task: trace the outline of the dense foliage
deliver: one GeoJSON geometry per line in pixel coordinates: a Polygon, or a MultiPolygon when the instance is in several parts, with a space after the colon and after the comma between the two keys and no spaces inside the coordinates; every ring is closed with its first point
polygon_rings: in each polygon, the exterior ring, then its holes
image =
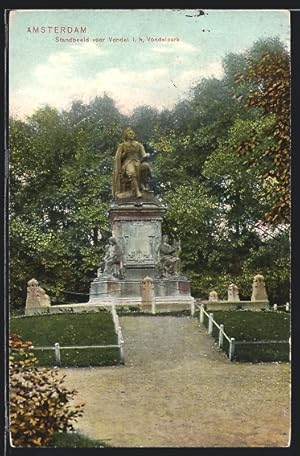
{"type": "Polygon", "coordinates": [[[64,378],[56,369],[37,368],[37,361],[32,352],[27,349],[33,344],[24,341],[18,336],[13,334],[10,338],[9,379],[10,390],[9,405],[10,431],[13,444],[18,447],[47,446],[52,444],[55,433],[73,430],[73,422],[83,414],[83,404],[70,406],[70,402],[76,394],[76,390],[68,390],[64,385],[64,378]]]}
{"type": "Polygon", "coordinates": [[[289,166],[290,154],[289,131],[289,53],[278,40],[265,40],[254,44],[252,48],[242,54],[229,54],[224,61],[224,76],[219,80],[214,78],[201,80],[193,89],[188,99],[181,101],[173,109],[160,112],[148,106],[139,106],[130,117],[122,115],[108,96],[98,97],[88,104],[75,101],[69,111],[60,112],[50,107],[42,108],[25,120],[10,119],[10,225],[11,303],[14,308],[23,307],[26,296],[26,281],[35,276],[54,302],[86,302],[90,281],[94,278],[110,231],[108,212],[111,196],[111,180],[113,157],[124,127],[132,126],[151,157],[154,178],[152,184],[156,192],[168,206],[163,229],[172,238],[181,238],[182,268],[191,280],[193,295],[205,297],[212,288],[225,296],[228,284],[233,281],[239,285],[241,298],[250,298],[253,274],[264,273],[271,302],[281,303],[289,299],[289,166]]]}
{"type": "MultiPolygon", "coordinates": [[[[266,41],[260,41],[246,54],[245,67],[237,80],[249,86],[245,99],[246,105],[250,107],[257,107],[261,115],[261,122],[267,126],[266,136],[268,136],[268,140],[260,155],[262,159],[261,177],[266,178],[269,184],[265,187],[266,196],[273,193],[274,203],[267,213],[265,218],[274,224],[288,223],[290,219],[290,103],[290,56],[277,41],[271,39],[266,41]]],[[[254,159],[256,146],[260,140],[258,131],[254,128],[245,141],[245,136],[238,148],[239,152],[246,156],[246,160],[251,167],[255,166],[254,159]]]]}

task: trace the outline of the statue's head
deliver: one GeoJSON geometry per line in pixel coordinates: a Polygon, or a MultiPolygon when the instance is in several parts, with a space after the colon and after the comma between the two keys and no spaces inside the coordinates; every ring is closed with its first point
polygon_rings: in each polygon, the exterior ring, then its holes
{"type": "Polygon", "coordinates": [[[136,136],[134,130],[129,127],[124,130],[124,139],[126,140],[131,139],[131,140],[135,138],[136,136]]]}

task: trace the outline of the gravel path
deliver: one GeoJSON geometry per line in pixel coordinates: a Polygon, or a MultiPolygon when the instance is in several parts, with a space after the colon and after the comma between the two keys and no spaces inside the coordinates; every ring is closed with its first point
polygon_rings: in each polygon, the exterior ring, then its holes
{"type": "Polygon", "coordinates": [[[75,400],[86,404],[84,416],[79,419],[76,427],[78,431],[90,437],[103,440],[115,447],[283,447],[288,445],[290,422],[290,365],[286,363],[267,363],[263,364],[231,363],[217,348],[196,320],[188,317],[125,316],[120,318],[125,344],[125,366],[82,369],[61,369],[66,375],[66,385],[80,391],[75,400]]]}

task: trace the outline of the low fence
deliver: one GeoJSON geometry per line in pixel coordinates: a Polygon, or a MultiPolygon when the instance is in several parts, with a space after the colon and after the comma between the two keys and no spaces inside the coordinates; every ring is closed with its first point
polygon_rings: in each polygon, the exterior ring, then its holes
{"type": "MultiPolygon", "coordinates": [[[[70,346],[62,346],[57,342],[52,346],[32,346],[25,349],[36,351],[54,351],[54,358],[57,365],[61,365],[61,350],[71,350],[94,349],[105,349],[118,348],[120,352],[120,358],[121,364],[125,364],[124,341],[119,320],[119,318],[116,311],[115,306],[112,306],[112,317],[114,325],[116,336],[117,334],[118,341],[117,345],[92,345],[70,346]]],[[[12,348],[12,350],[19,350],[22,348],[12,348]]]]}
{"type": "Polygon", "coordinates": [[[263,341],[265,340],[255,341],[236,341],[236,339],[228,336],[225,332],[224,328],[224,324],[219,324],[215,321],[213,317],[213,313],[209,313],[204,309],[204,305],[199,306],[198,303],[191,307],[191,315],[194,315],[195,311],[195,306],[199,309],[199,320],[200,324],[204,324],[204,317],[206,316],[208,320],[208,334],[212,336],[214,326],[219,330],[218,339],[218,347],[224,350],[227,355],[227,351],[224,348],[224,338],[228,343],[228,357],[231,362],[234,357],[236,350],[236,346],[256,345],[289,344],[289,361],[291,361],[291,337],[288,341],[276,340],[271,340],[263,341]]]}
{"type": "Polygon", "coordinates": [[[273,310],[276,311],[283,311],[290,312],[290,305],[288,301],[285,305],[281,305],[275,304],[273,306],[273,310]]]}
{"type": "Polygon", "coordinates": [[[117,314],[115,305],[112,305],[112,316],[114,324],[115,330],[116,335],[117,333],[118,341],[118,346],[120,350],[120,358],[122,363],[124,364],[125,362],[124,343],[123,335],[122,334],[121,327],[119,321],[119,317],[117,314]]]}

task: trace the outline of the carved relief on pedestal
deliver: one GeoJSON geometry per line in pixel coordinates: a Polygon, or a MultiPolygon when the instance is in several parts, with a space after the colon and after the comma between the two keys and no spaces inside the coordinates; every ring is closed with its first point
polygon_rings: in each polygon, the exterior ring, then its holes
{"type": "Polygon", "coordinates": [[[158,258],[160,241],[160,222],[154,221],[134,221],[130,223],[122,222],[122,242],[124,250],[124,262],[126,265],[135,264],[155,264],[158,258]]]}

